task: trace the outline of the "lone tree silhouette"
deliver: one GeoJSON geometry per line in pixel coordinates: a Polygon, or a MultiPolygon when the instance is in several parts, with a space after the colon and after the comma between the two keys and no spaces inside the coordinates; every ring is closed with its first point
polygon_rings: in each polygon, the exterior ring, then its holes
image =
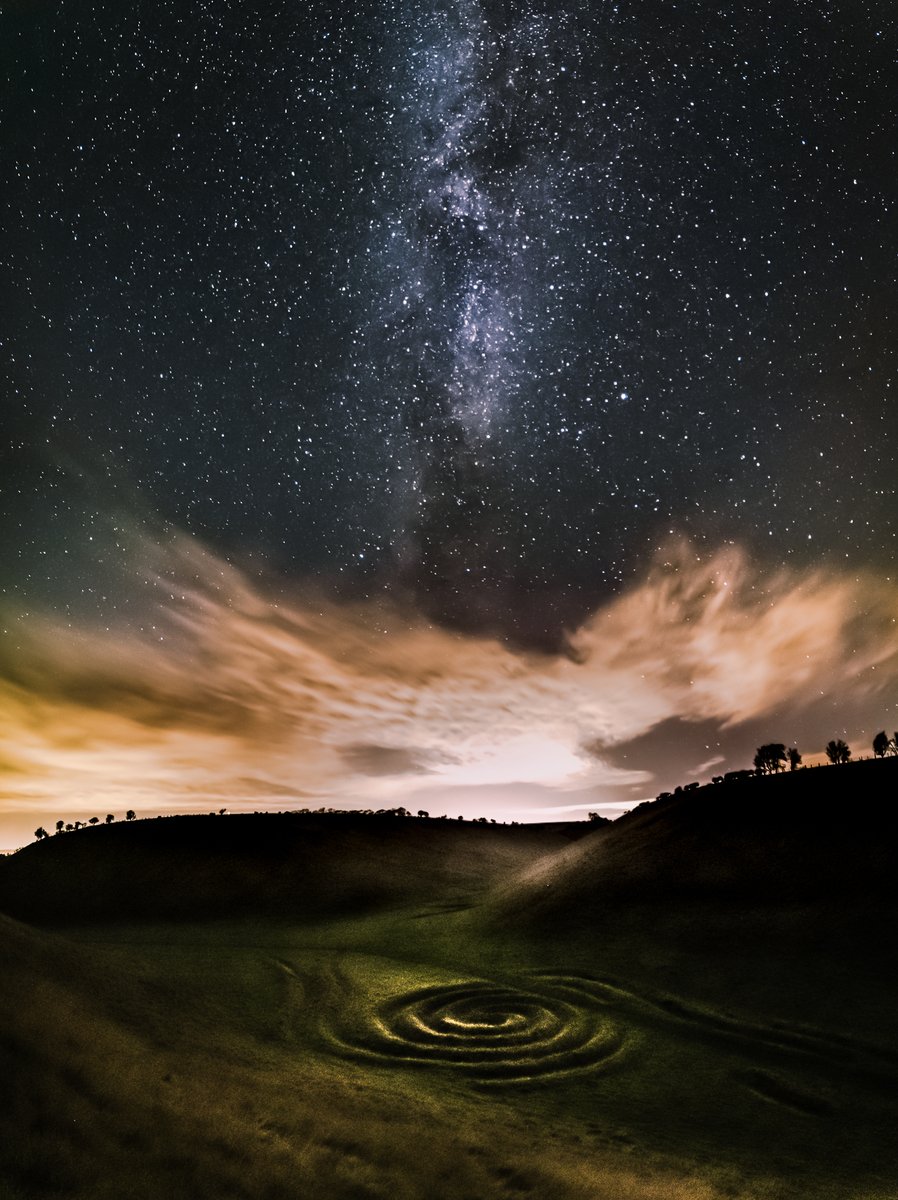
{"type": "Polygon", "coordinates": [[[136,813],[132,810],[129,809],[126,813],[125,818],[128,821],[132,821],[136,818],[136,813]]]}
{"type": "Polygon", "coordinates": [[[845,741],[841,739],[833,739],[825,746],[825,752],[830,762],[835,765],[849,762],[851,758],[851,750],[845,741]]]}
{"type": "Polygon", "coordinates": [[[39,841],[49,836],[46,830],[41,826],[36,829],[34,834],[35,838],[39,841]]]}
{"type": "Polygon", "coordinates": [[[63,831],[65,827],[65,822],[62,820],[57,820],[55,827],[57,834],[63,831]]]}
{"type": "Polygon", "coordinates": [[[95,816],[89,819],[89,824],[94,826],[99,823],[99,818],[95,816]]]}
{"type": "Polygon", "coordinates": [[[759,746],[754,758],[754,765],[760,774],[773,773],[784,770],[787,757],[785,745],[781,743],[772,743],[759,746]]]}
{"type": "Polygon", "coordinates": [[[115,818],[113,814],[107,814],[105,820],[105,824],[109,824],[114,822],[115,818]]]}
{"type": "Polygon", "coordinates": [[[884,730],[876,734],[872,743],[872,748],[875,756],[883,758],[889,750],[890,746],[890,741],[884,730]]]}
{"type": "Polygon", "coordinates": [[[796,747],[792,747],[787,750],[787,755],[789,763],[790,771],[795,771],[800,765],[802,761],[802,756],[796,747]]]}

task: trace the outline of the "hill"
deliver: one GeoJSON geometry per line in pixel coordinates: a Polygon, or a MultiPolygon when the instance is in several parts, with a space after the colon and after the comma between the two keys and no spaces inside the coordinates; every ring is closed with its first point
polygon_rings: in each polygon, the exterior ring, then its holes
{"type": "Polygon", "coordinates": [[[894,900],[898,894],[898,758],[759,777],[711,785],[644,804],[621,817],[607,830],[587,837],[526,868],[497,891],[492,908],[520,924],[564,926],[620,903],[707,901],[722,904],[868,903],[874,900],[894,900]]]}
{"type": "Polygon", "coordinates": [[[895,1028],[891,784],[898,776],[887,762],[705,789],[647,805],[609,826],[506,826],[330,814],[173,818],[82,830],[30,846],[2,865],[3,899],[65,928],[65,938],[0,917],[0,1065],[10,1102],[0,1109],[0,1192],[5,1200],[153,1200],[162,1195],[282,1200],[302,1194],[327,1200],[517,1200],[530,1194],[566,1200],[853,1200],[895,1194],[898,1032],[895,1028]],[[864,796],[863,819],[822,820],[825,789],[848,811],[848,794],[864,796]]]}
{"type": "Polygon", "coordinates": [[[403,902],[465,904],[504,878],[590,832],[595,826],[585,823],[506,826],[457,821],[351,814],[260,813],[223,816],[182,816],[98,826],[61,834],[28,846],[6,860],[0,873],[0,910],[23,920],[49,923],[143,919],[191,919],[266,915],[294,919],[372,909],[403,902]]]}

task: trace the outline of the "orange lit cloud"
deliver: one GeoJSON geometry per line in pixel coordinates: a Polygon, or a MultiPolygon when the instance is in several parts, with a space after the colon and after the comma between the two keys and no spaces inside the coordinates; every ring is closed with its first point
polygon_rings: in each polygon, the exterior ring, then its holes
{"type": "Polygon", "coordinates": [[[782,571],[768,577],[751,565],[743,551],[731,547],[711,556],[699,556],[691,546],[681,543],[659,557],[642,583],[588,620],[571,641],[607,701],[613,694],[619,721],[622,713],[649,713],[652,724],[672,714],[691,719],[714,718],[727,725],[753,718],[796,701],[806,703],[818,696],[871,695],[898,675],[898,589],[892,581],[820,571],[803,573],[782,571]]]}
{"type": "Polygon", "coordinates": [[[47,617],[6,618],[0,669],[0,715],[5,733],[0,751],[0,819],[19,830],[23,821],[121,812],[332,804],[384,807],[481,788],[544,788],[547,804],[582,791],[601,801],[603,788],[629,788],[635,800],[652,793],[652,775],[639,767],[611,766],[595,748],[619,746],[673,717],[730,726],[826,696],[861,703],[898,679],[898,591],[890,580],[818,572],[763,575],[735,548],[704,558],[684,543],[659,556],[640,583],[597,612],[571,634],[569,655],[517,654],[496,640],[449,632],[386,603],[343,605],[304,594],[288,602],[272,598],[190,538],[140,547],[141,585],[153,599],[141,624],[73,629],[47,617]]]}

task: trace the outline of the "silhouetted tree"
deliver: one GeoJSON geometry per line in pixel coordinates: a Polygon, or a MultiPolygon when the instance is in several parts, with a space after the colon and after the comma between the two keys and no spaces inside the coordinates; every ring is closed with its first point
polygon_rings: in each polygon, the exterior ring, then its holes
{"type": "Polygon", "coordinates": [[[781,743],[772,743],[759,746],[754,758],[754,765],[760,774],[774,773],[785,769],[786,757],[785,745],[781,743]]]}
{"type": "Polygon", "coordinates": [[[872,747],[874,755],[881,758],[885,756],[889,749],[890,745],[890,741],[884,730],[876,734],[872,743],[872,747]]]}
{"type": "Polygon", "coordinates": [[[889,752],[893,755],[898,755],[898,732],[895,732],[889,744],[889,752]]]}
{"type": "Polygon", "coordinates": [[[136,817],[136,813],[132,810],[129,809],[126,813],[125,818],[128,821],[133,821],[136,817]]]}
{"type": "Polygon", "coordinates": [[[790,770],[793,771],[797,770],[802,761],[802,756],[796,747],[792,747],[787,750],[787,757],[789,762],[790,770]]]}
{"type": "Polygon", "coordinates": [[[601,813],[594,811],[588,811],[588,820],[592,822],[601,820],[601,813]]]}
{"type": "Polygon", "coordinates": [[[57,820],[55,827],[57,834],[65,829],[65,824],[63,820],[57,820]]]}
{"type": "Polygon", "coordinates": [[[420,818],[429,818],[429,812],[424,810],[418,810],[417,815],[420,818]]]}
{"type": "Polygon", "coordinates": [[[226,815],[227,810],[225,809],[227,808],[220,808],[218,811],[218,815],[226,815]]]}
{"type": "Polygon", "coordinates": [[[832,764],[843,764],[849,762],[851,758],[851,750],[845,741],[841,739],[833,739],[825,746],[825,753],[832,764]]]}
{"type": "Polygon", "coordinates": [[[35,838],[39,841],[49,836],[46,830],[41,826],[36,829],[34,834],[35,838]]]}
{"type": "Polygon", "coordinates": [[[74,827],[75,826],[71,823],[66,823],[65,828],[66,831],[73,831],[74,827]]]}
{"type": "Polygon", "coordinates": [[[114,822],[115,818],[113,814],[106,814],[105,822],[107,825],[114,822]]]}
{"type": "Polygon", "coordinates": [[[89,824],[92,825],[97,825],[99,822],[99,818],[95,816],[89,819],[89,824]]]}

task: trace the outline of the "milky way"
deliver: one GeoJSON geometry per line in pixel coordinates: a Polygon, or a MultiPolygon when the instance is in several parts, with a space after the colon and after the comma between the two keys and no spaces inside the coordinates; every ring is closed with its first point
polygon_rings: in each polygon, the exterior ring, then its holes
{"type": "Polygon", "coordinates": [[[151,19],[112,5],[15,6],[3,10],[8,122],[4,174],[7,399],[17,484],[5,501],[16,560],[44,599],[84,550],[86,529],[113,502],[72,478],[84,470],[232,554],[251,550],[293,577],[314,576],[355,592],[405,586],[434,617],[543,642],[613,592],[674,529],[711,543],[746,541],[774,561],[890,561],[893,552],[894,200],[894,20],[872,6],[783,4],[742,7],[407,2],[335,12],[330,5],[157,6],[151,19]],[[54,546],[46,546],[36,508],[55,516],[54,546]]]}
{"type": "Polygon", "coordinates": [[[559,254],[551,251],[565,218],[558,166],[549,160],[553,136],[547,105],[567,71],[549,20],[524,12],[513,20],[493,18],[477,3],[411,9],[387,31],[383,67],[397,135],[396,164],[368,250],[387,286],[371,306],[383,349],[377,354],[379,394],[399,420],[401,433],[390,449],[407,472],[407,491],[398,495],[396,546],[402,579],[409,581],[419,601],[436,615],[476,627],[484,616],[495,619],[498,599],[509,602],[520,564],[529,558],[525,544],[531,521],[514,522],[515,468],[535,472],[533,452],[526,442],[553,397],[539,357],[559,320],[559,254]],[[550,394],[534,392],[534,380],[550,394]]]}
{"type": "MultiPolygon", "coordinates": [[[[888,6],[866,3],[503,3],[500,0],[377,0],[343,10],[329,3],[161,3],[146,11],[109,1],[0,3],[4,133],[0,155],[4,471],[0,481],[5,672],[27,691],[34,628],[67,630],[90,639],[168,639],[192,584],[180,569],[148,571],[146,548],[195,539],[198,552],[288,605],[361,605],[518,653],[575,656],[596,615],[639,587],[665,561],[691,576],[735,547],[758,570],[757,603],[790,580],[883,596],[895,578],[896,21],[888,6]]],[[[587,721],[562,757],[588,743],[587,721]]]]}

